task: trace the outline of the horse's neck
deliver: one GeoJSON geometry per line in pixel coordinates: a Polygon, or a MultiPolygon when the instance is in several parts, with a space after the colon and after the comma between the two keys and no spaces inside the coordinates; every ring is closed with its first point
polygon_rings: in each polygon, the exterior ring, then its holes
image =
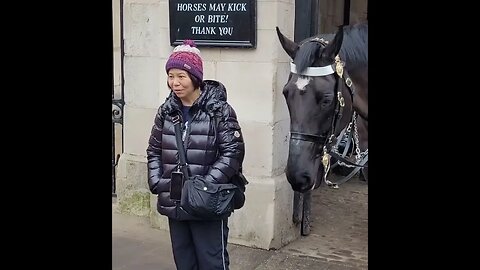
{"type": "Polygon", "coordinates": [[[349,75],[353,83],[353,87],[354,91],[353,95],[353,106],[355,111],[363,118],[368,121],[368,68],[353,70],[349,71],[349,75]]]}
{"type": "Polygon", "coordinates": [[[349,123],[351,122],[353,114],[352,107],[352,103],[351,96],[347,89],[346,84],[342,90],[342,94],[344,99],[345,105],[342,110],[342,114],[340,118],[337,121],[337,123],[335,127],[335,135],[338,136],[344,128],[346,128],[349,123]]]}
{"type": "Polygon", "coordinates": [[[339,120],[335,130],[337,137],[343,129],[352,121],[354,110],[358,115],[354,124],[352,122],[351,131],[357,133],[360,151],[365,151],[368,147],[368,67],[361,69],[347,71],[353,83],[353,96],[345,83],[343,83],[341,91],[345,101],[345,105],[343,111],[342,116],[339,120]]]}
{"type": "Polygon", "coordinates": [[[341,90],[345,103],[345,105],[342,110],[342,115],[338,120],[335,128],[335,132],[337,137],[343,129],[351,122],[354,111],[358,114],[357,120],[361,118],[368,125],[368,95],[364,95],[368,90],[368,84],[357,77],[350,76],[352,80],[354,89],[353,96],[345,83],[342,86],[341,90]],[[355,82],[353,78],[357,78],[355,82]]]}
{"type": "MultiPolygon", "coordinates": [[[[352,122],[351,128],[351,132],[357,133],[360,149],[361,151],[365,151],[368,147],[368,121],[363,118],[357,113],[357,116],[355,122],[352,121],[353,113],[351,103],[351,98],[345,98],[345,106],[341,118],[338,119],[337,124],[335,128],[335,136],[339,136],[342,130],[346,128],[352,122]]],[[[348,94],[347,92],[343,94],[348,94]]]]}

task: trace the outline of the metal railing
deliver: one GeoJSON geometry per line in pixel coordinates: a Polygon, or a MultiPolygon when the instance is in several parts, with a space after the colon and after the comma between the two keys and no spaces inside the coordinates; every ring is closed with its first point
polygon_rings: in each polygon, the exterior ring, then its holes
{"type": "Polygon", "coordinates": [[[113,96],[112,98],[112,196],[117,196],[115,195],[116,191],[116,183],[115,179],[116,171],[116,166],[118,162],[120,155],[115,153],[115,124],[117,123],[123,125],[123,109],[124,103],[123,99],[113,99],[113,96]]]}

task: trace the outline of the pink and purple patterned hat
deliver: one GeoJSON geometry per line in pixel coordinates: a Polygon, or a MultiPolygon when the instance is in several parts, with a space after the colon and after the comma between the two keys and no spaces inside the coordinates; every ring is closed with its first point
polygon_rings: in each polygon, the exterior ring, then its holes
{"type": "Polygon", "coordinates": [[[173,68],[181,69],[186,71],[197,78],[201,81],[203,81],[203,64],[199,49],[196,46],[195,42],[192,40],[184,40],[182,45],[179,45],[175,47],[166,64],[166,72],[173,68]]]}

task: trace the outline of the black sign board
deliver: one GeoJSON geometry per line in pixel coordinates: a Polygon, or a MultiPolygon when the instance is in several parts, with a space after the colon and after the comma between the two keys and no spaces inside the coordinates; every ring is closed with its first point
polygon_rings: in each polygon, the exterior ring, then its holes
{"type": "Polygon", "coordinates": [[[256,47],[256,0],[169,0],[170,30],[170,42],[172,46],[182,44],[183,40],[188,39],[194,40],[198,46],[239,47],[256,47]]]}

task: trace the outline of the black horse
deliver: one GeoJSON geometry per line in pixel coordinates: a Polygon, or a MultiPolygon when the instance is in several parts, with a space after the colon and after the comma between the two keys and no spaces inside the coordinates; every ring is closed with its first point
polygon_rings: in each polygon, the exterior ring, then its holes
{"type": "Polygon", "coordinates": [[[362,162],[368,154],[368,22],[340,27],[332,39],[327,35],[319,35],[305,39],[298,44],[285,37],[277,27],[277,34],[283,48],[293,60],[288,81],[284,86],[283,93],[286,100],[290,115],[290,137],[288,161],[286,171],[286,176],[294,191],[303,193],[318,187],[326,177],[330,164],[330,156],[341,159],[344,163],[362,168],[364,178],[368,180],[368,162],[362,162]],[[343,159],[339,156],[336,142],[337,136],[348,126],[354,140],[354,159],[343,159]]]}

